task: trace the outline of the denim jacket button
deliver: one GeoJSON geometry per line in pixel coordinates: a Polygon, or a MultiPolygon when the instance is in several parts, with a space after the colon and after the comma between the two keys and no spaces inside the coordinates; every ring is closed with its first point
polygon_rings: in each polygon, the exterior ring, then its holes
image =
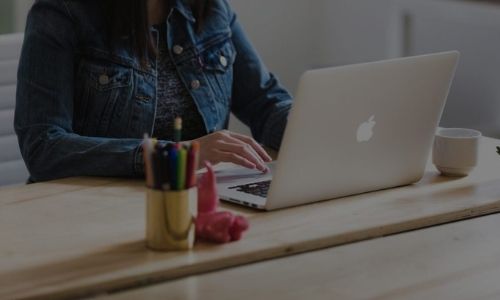
{"type": "Polygon", "coordinates": [[[173,48],[173,52],[177,55],[178,55],[182,54],[184,49],[182,49],[184,48],[178,45],[175,45],[173,48]]]}
{"type": "Polygon", "coordinates": [[[220,56],[220,62],[223,67],[227,67],[228,63],[227,58],[223,56],[220,56]]]}
{"type": "Polygon", "coordinates": [[[191,88],[194,90],[198,89],[199,87],[200,89],[201,84],[199,80],[193,80],[191,83],[191,88]]]}
{"type": "Polygon", "coordinates": [[[101,74],[103,75],[100,75],[99,79],[99,83],[102,85],[107,85],[109,82],[109,76],[105,74],[101,74]]]}

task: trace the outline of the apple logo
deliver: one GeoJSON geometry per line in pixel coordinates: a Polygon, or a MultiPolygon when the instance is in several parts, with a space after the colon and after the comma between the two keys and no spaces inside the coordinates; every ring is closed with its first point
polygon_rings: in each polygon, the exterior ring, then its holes
{"type": "Polygon", "coordinates": [[[368,142],[373,136],[373,129],[376,124],[375,119],[375,115],[372,115],[368,121],[363,123],[358,127],[357,134],[357,141],[361,143],[362,142],[368,142]]]}

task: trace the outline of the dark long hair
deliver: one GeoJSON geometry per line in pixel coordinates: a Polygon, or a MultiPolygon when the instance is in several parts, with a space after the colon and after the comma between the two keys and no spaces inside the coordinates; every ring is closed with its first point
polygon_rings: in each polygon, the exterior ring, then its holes
{"type": "MultiPolygon", "coordinates": [[[[108,37],[111,45],[116,45],[124,36],[128,36],[129,45],[132,51],[143,65],[147,60],[148,56],[152,56],[156,55],[156,48],[153,42],[148,21],[147,4],[147,0],[105,0],[105,8],[107,20],[108,37]]],[[[197,30],[200,31],[207,16],[212,0],[178,0],[185,1],[190,5],[197,24],[197,30]]],[[[172,1],[165,0],[168,4],[172,1]]]]}

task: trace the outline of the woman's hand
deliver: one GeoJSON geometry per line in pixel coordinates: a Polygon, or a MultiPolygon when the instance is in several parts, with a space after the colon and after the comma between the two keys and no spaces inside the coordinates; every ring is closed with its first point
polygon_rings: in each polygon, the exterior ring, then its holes
{"type": "Polygon", "coordinates": [[[247,168],[254,169],[264,172],[268,172],[268,167],[266,166],[266,162],[271,162],[272,158],[267,153],[255,140],[250,137],[228,131],[219,131],[195,140],[200,143],[200,162],[207,161],[215,165],[221,162],[230,162],[247,168]]]}

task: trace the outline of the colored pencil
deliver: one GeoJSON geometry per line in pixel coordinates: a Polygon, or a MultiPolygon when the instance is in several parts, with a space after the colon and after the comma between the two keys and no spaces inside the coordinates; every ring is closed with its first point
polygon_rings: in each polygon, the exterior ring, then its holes
{"type": "Polygon", "coordinates": [[[160,173],[161,188],[164,190],[169,190],[170,188],[169,180],[170,176],[169,171],[169,164],[170,164],[169,160],[169,156],[167,148],[163,147],[159,152],[159,165],[161,166],[160,173]]]}
{"type": "Polygon", "coordinates": [[[151,140],[148,135],[149,134],[145,134],[144,137],[143,144],[142,142],[143,151],[144,167],[144,171],[146,179],[146,183],[147,187],[152,188],[153,188],[154,184],[154,177],[152,167],[152,159],[151,155],[152,151],[151,140]]]}
{"type": "Polygon", "coordinates": [[[174,122],[174,140],[177,144],[178,143],[181,141],[182,137],[182,118],[178,117],[177,117],[174,122]]]}
{"type": "Polygon", "coordinates": [[[187,150],[183,148],[181,149],[180,149],[178,153],[179,153],[177,170],[177,179],[176,177],[177,183],[177,190],[181,190],[185,189],[186,185],[186,177],[187,157],[187,150]]]}
{"type": "Polygon", "coordinates": [[[173,147],[169,149],[168,157],[169,157],[169,175],[170,186],[171,190],[176,190],[177,188],[177,179],[178,159],[178,150],[174,147],[173,147]]]}

